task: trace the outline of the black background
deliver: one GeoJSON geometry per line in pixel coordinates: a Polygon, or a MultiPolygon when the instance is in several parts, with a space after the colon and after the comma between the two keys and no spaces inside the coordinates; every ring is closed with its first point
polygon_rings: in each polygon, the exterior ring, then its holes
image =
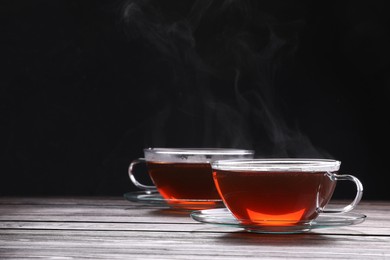
{"type": "MultiPolygon", "coordinates": [[[[128,179],[127,168],[132,159],[143,156],[142,149],[146,147],[238,147],[255,149],[258,157],[317,157],[334,158],[342,161],[341,172],[355,175],[364,183],[364,199],[390,199],[387,183],[388,175],[388,123],[390,43],[388,10],[385,6],[386,1],[306,1],[203,1],[191,11],[195,1],[131,1],[16,0],[1,2],[1,61],[0,93],[1,119],[1,170],[0,195],[120,195],[135,188],[128,179]]],[[[346,191],[335,195],[352,197],[347,184],[346,191]]]]}

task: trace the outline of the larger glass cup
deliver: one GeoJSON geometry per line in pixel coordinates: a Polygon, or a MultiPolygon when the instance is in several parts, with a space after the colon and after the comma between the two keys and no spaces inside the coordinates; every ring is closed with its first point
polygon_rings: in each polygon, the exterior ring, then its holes
{"type": "Polygon", "coordinates": [[[341,162],[336,160],[318,159],[252,159],[248,160],[230,160],[216,161],[212,163],[213,177],[218,191],[225,205],[239,222],[246,225],[269,225],[281,226],[296,225],[312,221],[322,213],[345,213],[354,209],[361,199],[363,191],[363,186],[357,178],[351,175],[342,175],[338,174],[341,162]],[[336,187],[336,183],[341,180],[352,181],[356,186],[357,191],[353,202],[341,208],[326,209],[336,187]]]}

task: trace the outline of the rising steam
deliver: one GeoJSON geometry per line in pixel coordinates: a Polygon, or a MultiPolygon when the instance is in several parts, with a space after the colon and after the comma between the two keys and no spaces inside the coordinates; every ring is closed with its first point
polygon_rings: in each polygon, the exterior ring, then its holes
{"type": "Polygon", "coordinates": [[[211,0],[186,1],[128,0],[123,6],[123,19],[129,40],[138,42],[145,47],[152,57],[146,69],[150,72],[149,77],[158,79],[150,89],[150,98],[159,104],[155,114],[148,121],[149,134],[145,146],[238,147],[256,149],[258,156],[301,157],[317,156],[319,153],[304,134],[296,127],[291,127],[282,113],[283,104],[279,97],[278,78],[286,63],[291,63],[299,44],[299,31],[302,26],[302,21],[293,21],[281,22],[265,12],[259,1],[253,0],[240,1],[236,0],[215,1],[211,0]]]}

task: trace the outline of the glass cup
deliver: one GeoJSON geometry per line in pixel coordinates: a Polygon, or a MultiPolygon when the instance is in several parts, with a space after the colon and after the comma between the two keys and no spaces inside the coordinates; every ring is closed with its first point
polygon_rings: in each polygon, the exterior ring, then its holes
{"type": "Polygon", "coordinates": [[[317,217],[321,213],[344,213],[353,210],[361,200],[363,189],[361,182],[355,177],[351,175],[339,175],[338,172],[341,162],[336,160],[318,159],[251,159],[247,160],[230,160],[216,161],[212,162],[213,177],[216,187],[225,205],[236,219],[244,225],[283,226],[296,225],[309,222],[317,217]],[[356,196],[352,203],[342,208],[326,209],[335,189],[338,180],[348,180],[355,183],[357,190],[356,196]]]}
{"type": "Polygon", "coordinates": [[[198,204],[199,208],[208,208],[222,201],[216,189],[212,176],[212,171],[210,163],[216,160],[253,158],[255,151],[240,149],[214,148],[148,148],[144,150],[144,158],[139,158],[132,161],[129,167],[128,172],[130,179],[135,186],[149,193],[153,191],[157,190],[167,203],[172,204],[186,204],[191,205],[198,204]],[[145,185],[139,182],[134,175],[134,166],[140,163],[146,163],[149,175],[155,186],[145,185]]]}

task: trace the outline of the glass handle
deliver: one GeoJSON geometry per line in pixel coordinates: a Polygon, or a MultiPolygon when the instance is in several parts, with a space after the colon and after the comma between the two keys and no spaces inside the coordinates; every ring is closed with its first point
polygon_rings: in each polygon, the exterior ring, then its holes
{"type": "Polygon", "coordinates": [[[361,182],[355,177],[351,175],[342,175],[330,174],[330,178],[335,181],[342,180],[346,180],[354,182],[356,186],[357,190],[357,192],[355,198],[352,203],[342,208],[329,209],[327,210],[320,208],[320,213],[345,213],[350,211],[355,208],[360,201],[362,197],[363,193],[363,186],[361,182]]]}
{"type": "Polygon", "coordinates": [[[130,163],[128,170],[128,174],[130,179],[135,186],[148,192],[150,192],[156,190],[156,186],[151,186],[142,184],[136,180],[136,179],[133,173],[134,170],[134,166],[140,163],[144,163],[147,161],[143,158],[139,158],[134,160],[130,163]]]}

